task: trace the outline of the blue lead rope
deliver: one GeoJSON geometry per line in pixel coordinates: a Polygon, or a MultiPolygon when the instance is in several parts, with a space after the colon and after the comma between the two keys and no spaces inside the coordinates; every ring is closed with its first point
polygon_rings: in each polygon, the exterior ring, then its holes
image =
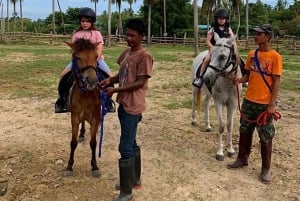
{"type": "Polygon", "coordinates": [[[107,113],[109,109],[110,105],[109,106],[109,101],[110,101],[106,93],[102,91],[100,92],[101,108],[101,121],[102,119],[101,124],[100,136],[99,145],[99,158],[101,157],[103,136],[104,124],[104,117],[107,113]]]}

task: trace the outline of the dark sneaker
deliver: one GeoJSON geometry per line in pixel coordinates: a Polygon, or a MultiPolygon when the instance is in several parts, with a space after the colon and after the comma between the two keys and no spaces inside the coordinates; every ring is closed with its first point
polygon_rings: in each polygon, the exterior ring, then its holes
{"type": "Polygon", "coordinates": [[[55,113],[64,113],[68,112],[68,109],[66,107],[65,101],[64,101],[60,98],[58,98],[55,104],[55,113]]]}
{"type": "Polygon", "coordinates": [[[203,84],[203,80],[202,77],[196,77],[193,82],[193,84],[192,82],[193,86],[200,88],[201,88],[203,84]]]}

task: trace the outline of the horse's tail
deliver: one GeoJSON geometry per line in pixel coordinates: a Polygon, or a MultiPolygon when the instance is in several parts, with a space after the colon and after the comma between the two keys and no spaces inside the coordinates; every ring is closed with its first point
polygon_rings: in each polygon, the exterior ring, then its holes
{"type": "Polygon", "coordinates": [[[199,114],[201,111],[201,89],[198,89],[197,92],[197,101],[196,106],[197,104],[197,110],[199,114]]]}

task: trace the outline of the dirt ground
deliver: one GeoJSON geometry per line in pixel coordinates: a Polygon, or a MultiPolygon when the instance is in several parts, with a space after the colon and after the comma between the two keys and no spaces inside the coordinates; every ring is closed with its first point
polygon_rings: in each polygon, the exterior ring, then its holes
{"type": "MultiPolygon", "coordinates": [[[[258,178],[261,166],[259,141],[255,134],[249,166],[238,170],[230,170],[225,167],[227,163],[231,162],[235,159],[226,157],[224,161],[220,162],[215,160],[217,137],[215,132],[203,132],[204,123],[199,120],[199,127],[192,127],[190,118],[191,110],[187,108],[168,109],[167,105],[174,100],[190,99],[190,91],[185,87],[178,89],[177,83],[164,81],[162,73],[169,70],[167,66],[163,71],[155,70],[150,85],[147,102],[147,109],[138,130],[138,138],[142,151],[142,189],[134,191],[135,201],[168,201],[172,200],[185,201],[261,201],[265,200],[294,201],[300,201],[300,142],[299,101],[300,95],[292,92],[281,91],[281,101],[280,112],[283,118],[276,123],[277,133],[274,142],[272,165],[273,184],[268,185],[262,184],[258,178]]],[[[116,113],[106,115],[104,123],[104,135],[101,158],[97,158],[101,173],[101,178],[92,178],[90,170],[90,158],[89,137],[77,147],[75,157],[74,172],[72,177],[64,177],[64,170],[67,164],[70,148],[69,144],[71,135],[70,114],[54,114],[53,109],[55,97],[46,99],[30,98],[10,99],[3,95],[0,101],[0,187],[5,188],[7,183],[7,193],[0,197],[0,201],[12,201],[16,200],[33,201],[110,201],[117,197],[118,191],[114,191],[114,185],[118,178],[118,162],[119,154],[117,150],[120,130],[116,113]]],[[[189,80],[189,69],[170,71],[170,80],[176,79],[189,80]],[[184,71],[186,76],[177,76],[180,71],[184,71]]],[[[234,134],[234,146],[237,152],[238,146],[238,112],[235,119],[234,134]]],[[[212,105],[212,123],[215,129],[214,109],[212,105]]]]}

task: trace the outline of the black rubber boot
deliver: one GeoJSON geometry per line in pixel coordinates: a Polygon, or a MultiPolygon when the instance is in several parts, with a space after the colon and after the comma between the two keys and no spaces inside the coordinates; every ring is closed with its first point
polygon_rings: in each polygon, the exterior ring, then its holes
{"type": "Polygon", "coordinates": [[[55,105],[55,113],[64,113],[68,112],[67,106],[66,102],[63,98],[59,97],[56,102],[55,105]]]}
{"type": "Polygon", "coordinates": [[[117,201],[133,201],[134,199],[133,200],[132,190],[134,177],[135,159],[133,158],[126,160],[119,159],[119,165],[120,183],[120,193],[116,200],[117,201]]]}
{"type": "Polygon", "coordinates": [[[193,82],[193,84],[192,82],[193,86],[198,87],[196,88],[201,88],[203,84],[203,79],[201,75],[200,77],[196,77],[193,82]]]}
{"type": "Polygon", "coordinates": [[[228,164],[227,167],[231,169],[232,168],[237,168],[245,166],[248,166],[248,160],[251,152],[252,140],[253,134],[248,134],[240,133],[239,142],[239,149],[238,156],[235,162],[231,164],[228,164]]]}
{"type": "MultiPolygon", "coordinates": [[[[135,169],[134,174],[133,189],[136,190],[140,189],[141,187],[141,178],[140,180],[141,174],[141,155],[140,148],[138,145],[135,149],[135,169]]],[[[120,182],[118,182],[115,186],[116,191],[117,190],[120,190],[120,182]]]]}
{"type": "Polygon", "coordinates": [[[268,184],[272,182],[272,178],[270,170],[271,161],[272,151],[272,139],[267,139],[269,140],[261,141],[260,140],[261,148],[261,154],[262,164],[261,177],[261,181],[266,184],[268,184]]]}

